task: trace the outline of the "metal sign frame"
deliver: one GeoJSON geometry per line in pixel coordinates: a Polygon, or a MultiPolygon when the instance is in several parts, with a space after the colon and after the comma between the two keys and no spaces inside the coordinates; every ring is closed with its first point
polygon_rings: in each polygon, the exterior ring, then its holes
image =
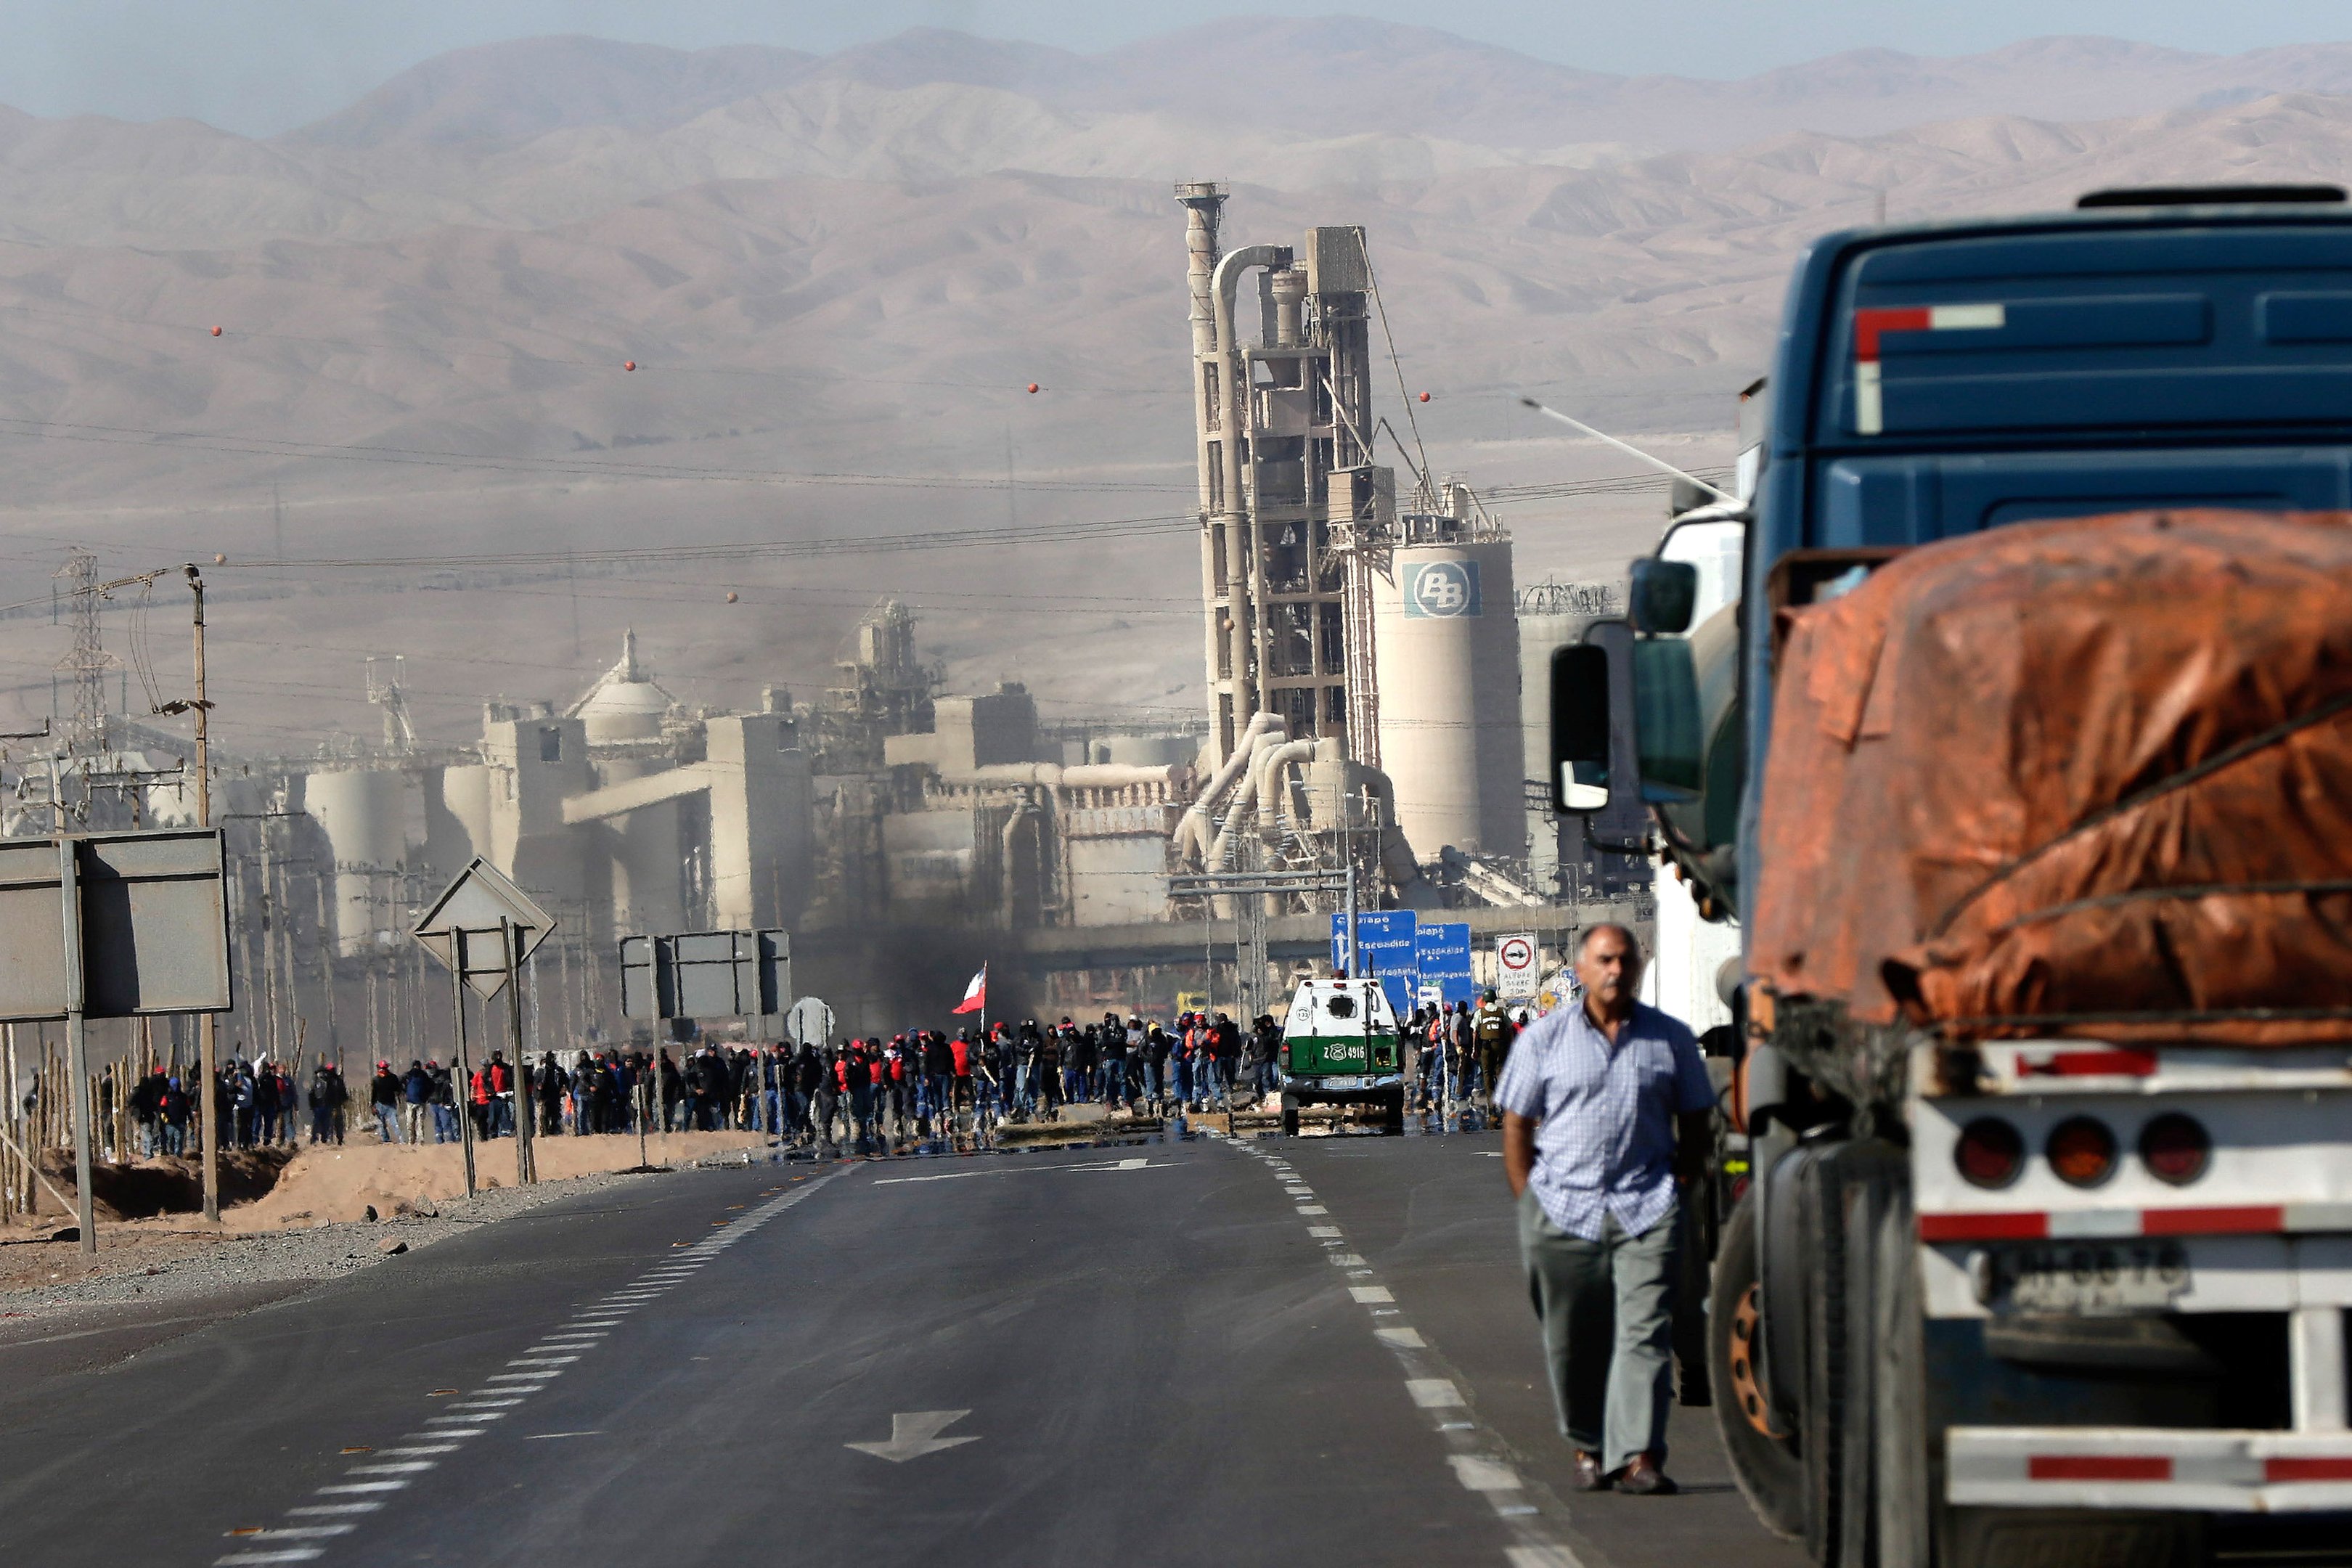
{"type": "Polygon", "coordinates": [[[628,936],[619,942],[623,1016],[658,1020],[728,1017],[779,1017],[791,1006],[790,943],[787,931],[772,928],[628,936]]]}
{"type": "Polygon", "coordinates": [[[0,947],[0,1020],[62,1021],[74,1010],[89,1019],[226,1012],[236,1007],[226,904],[226,851],[221,828],[125,831],[0,840],[0,925],[10,936],[0,947]],[[68,921],[74,957],[68,960],[68,921]]]}

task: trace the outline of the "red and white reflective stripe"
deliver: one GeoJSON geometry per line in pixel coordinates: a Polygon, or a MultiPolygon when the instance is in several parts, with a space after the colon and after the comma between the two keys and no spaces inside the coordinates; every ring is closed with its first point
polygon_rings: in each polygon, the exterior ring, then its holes
{"type": "Polygon", "coordinates": [[[2315,1203],[2132,1209],[2104,1208],[2045,1211],[1977,1211],[1919,1214],[1918,1229],[1922,1242],[1948,1243],[1967,1241],[2168,1237],[2221,1235],[2263,1235],[2352,1231],[2352,1204],[2315,1203]]]}
{"type": "Polygon", "coordinates": [[[2155,1050],[2110,1047],[2063,1049],[2042,1055],[2018,1052],[2017,1070],[2020,1077],[2046,1076],[2069,1077],[2151,1077],[2158,1071],[2158,1058],[2155,1050]]]}
{"type": "Polygon", "coordinates": [[[1948,1435],[1948,1500],[1956,1505],[2184,1508],[2228,1511],[2307,1511],[2340,1510],[2352,1505],[2352,1433],[2141,1428],[1954,1426],[1948,1435]]]}
{"type": "Polygon", "coordinates": [[[1853,313],[1855,374],[1855,417],[1857,433],[1867,435],[1883,433],[1884,418],[1880,363],[1882,334],[1891,331],[1906,331],[2000,329],[2005,325],[2005,307],[1998,302],[1895,308],[1857,309],[1853,313]]]}

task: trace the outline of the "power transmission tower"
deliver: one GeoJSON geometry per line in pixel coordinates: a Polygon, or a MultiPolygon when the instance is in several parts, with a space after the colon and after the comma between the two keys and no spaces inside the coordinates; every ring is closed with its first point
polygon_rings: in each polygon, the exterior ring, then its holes
{"type": "Polygon", "coordinates": [[[53,576],[68,581],[74,639],[72,650],[53,668],[59,673],[71,674],[74,689],[74,710],[60,739],[67,754],[89,754],[105,749],[107,710],[104,692],[104,674],[120,662],[103,649],[99,626],[98,557],[89,552],[76,550],[69,554],[68,564],[53,576]]]}

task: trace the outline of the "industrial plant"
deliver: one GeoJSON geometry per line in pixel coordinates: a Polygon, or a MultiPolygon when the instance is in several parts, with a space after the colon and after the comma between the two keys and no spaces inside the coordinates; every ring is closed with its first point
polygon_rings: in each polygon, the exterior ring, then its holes
{"type": "MultiPolygon", "coordinates": [[[[1467,479],[1433,470],[1405,413],[1392,421],[1375,399],[1378,289],[1363,230],[1317,226],[1289,243],[1228,244],[1225,186],[1181,184],[1197,468],[1204,707],[1194,721],[1142,732],[1041,724],[1037,696],[1020,684],[948,691],[908,605],[885,598],[857,623],[821,690],[769,685],[756,711],[719,711],[680,700],[623,629],[613,665],[583,690],[483,704],[478,732],[456,742],[423,741],[410,721],[398,658],[369,661],[365,687],[383,734],[304,756],[250,756],[216,744],[213,814],[228,826],[243,902],[238,1042],[273,1056],[308,1043],[423,1055],[444,1000],[406,934],[420,908],[478,856],[555,914],[560,929],[534,983],[543,1026],[580,1041],[619,1035],[614,944],[629,933],[778,927],[791,931],[797,988],[825,996],[844,1030],[900,1024],[986,962],[1003,995],[1032,1009],[1167,1008],[1181,992],[1255,1013],[1290,973],[1328,963],[1330,914],[1343,905],[1440,910],[1482,932],[1538,931],[1555,947],[1601,903],[1624,919],[1649,892],[1647,863],[1605,851],[1542,805],[1542,697],[1549,654],[1618,606],[1610,584],[1517,584],[1510,540],[1467,479]]],[[[79,596],[72,719],[5,760],[16,789],[10,831],[47,832],[55,822],[193,821],[185,742],[109,711],[94,593],[79,596]]]]}

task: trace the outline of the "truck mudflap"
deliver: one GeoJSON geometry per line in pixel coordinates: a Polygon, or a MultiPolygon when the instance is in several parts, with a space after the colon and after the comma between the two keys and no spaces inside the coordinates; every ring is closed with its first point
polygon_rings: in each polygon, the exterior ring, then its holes
{"type": "Polygon", "coordinates": [[[1947,1431],[1947,1500],[1954,1506],[2268,1513],[2352,1511],[2352,1431],[2309,1432],[2117,1427],[1958,1426],[1947,1431]]]}

